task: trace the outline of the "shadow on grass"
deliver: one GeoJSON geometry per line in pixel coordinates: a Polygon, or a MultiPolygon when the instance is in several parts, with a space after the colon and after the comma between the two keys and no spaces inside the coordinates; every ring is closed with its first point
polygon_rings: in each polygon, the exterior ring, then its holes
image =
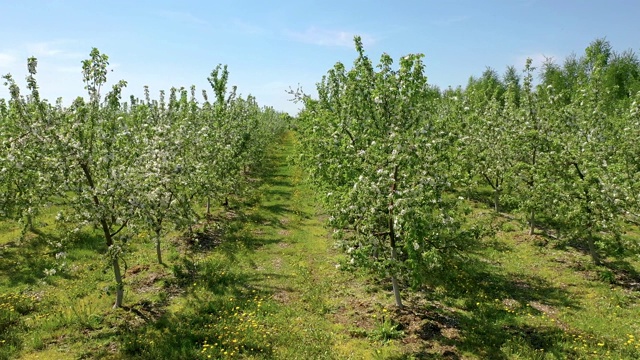
{"type": "Polygon", "coordinates": [[[120,354],[125,359],[178,359],[207,358],[210,354],[212,358],[231,357],[256,357],[265,359],[274,358],[271,346],[276,332],[264,320],[270,315],[271,305],[270,298],[274,293],[291,289],[268,286],[266,279],[285,276],[272,273],[238,272],[229,267],[232,261],[224,262],[211,260],[199,265],[191,277],[180,284],[188,293],[187,300],[178,311],[165,313],[157,319],[138,326],[129,327],[124,323],[118,337],[120,354]]]}
{"type": "MultiPolygon", "coordinates": [[[[63,262],[74,262],[86,256],[86,252],[102,254],[107,252],[107,248],[104,238],[92,232],[82,231],[74,236],[70,241],[64,241],[54,232],[37,231],[19,244],[13,243],[0,249],[0,256],[3,260],[0,264],[0,278],[6,278],[9,287],[24,285],[34,285],[45,276],[45,270],[54,269],[63,262]],[[56,259],[56,253],[64,253],[65,259],[56,259]],[[59,248],[54,244],[61,244],[59,248]]],[[[67,271],[57,273],[57,276],[67,279],[73,278],[67,271]]]]}
{"type": "Polygon", "coordinates": [[[430,290],[425,292],[430,304],[409,306],[407,311],[396,314],[404,326],[414,328],[419,338],[429,341],[422,350],[412,355],[416,358],[460,358],[458,351],[473,354],[482,359],[507,359],[515,357],[519,354],[533,354],[537,351],[554,354],[558,358],[572,358],[575,354],[567,352],[562,343],[570,335],[559,321],[553,320],[556,308],[579,308],[578,303],[571,298],[570,293],[537,276],[524,274],[502,273],[498,267],[477,259],[468,259],[463,263],[454,264],[455,271],[444,271],[432,277],[431,285],[436,291],[430,290]],[[530,316],[547,318],[550,323],[535,327],[521,323],[522,316],[530,316]],[[440,349],[445,351],[434,355],[433,342],[437,343],[440,349]]]}
{"type": "MultiPolygon", "coordinates": [[[[477,187],[473,187],[469,189],[465,189],[464,191],[458,191],[459,194],[462,195],[475,202],[483,204],[490,209],[494,209],[495,206],[494,201],[494,190],[487,185],[482,185],[477,187]]],[[[512,212],[517,209],[517,203],[513,201],[509,201],[508,197],[500,196],[499,201],[499,211],[508,213],[512,212]]]]}
{"type": "MultiPolygon", "coordinates": [[[[295,220],[301,218],[310,218],[311,214],[296,209],[290,204],[294,196],[294,185],[292,177],[282,165],[287,160],[285,155],[270,155],[257,168],[253,169],[252,176],[256,177],[253,182],[254,190],[243,199],[239,199],[240,206],[233,209],[233,219],[222,216],[213,216],[215,225],[221,230],[212,236],[217,238],[203,241],[215,244],[205,251],[216,248],[231,259],[235,259],[236,253],[239,248],[254,251],[266,245],[280,242],[282,238],[279,232],[300,229],[295,220]]],[[[199,245],[191,250],[203,250],[199,245]]]]}
{"type": "Polygon", "coordinates": [[[640,290],[640,274],[630,262],[621,259],[617,259],[613,261],[603,261],[602,266],[609,270],[600,274],[601,280],[605,280],[611,283],[622,287],[628,290],[636,291],[640,290]]]}
{"type": "Polygon", "coordinates": [[[34,235],[30,237],[18,244],[14,243],[9,246],[4,246],[0,251],[0,279],[5,282],[7,287],[16,287],[22,285],[34,285],[44,277],[45,270],[54,268],[56,264],[55,257],[55,253],[48,244],[57,238],[47,234],[42,233],[39,235],[34,235]]]}
{"type": "Polygon", "coordinates": [[[640,273],[637,268],[637,263],[628,260],[638,255],[636,252],[625,249],[624,245],[615,243],[614,241],[608,243],[608,248],[604,249],[597,249],[601,260],[600,264],[596,265],[592,259],[586,240],[574,236],[561,239],[561,240],[554,239],[553,248],[557,250],[568,251],[574,250],[589,258],[566,260],[558,260],[558,262],[563,263],[574,271],[581,272],[593,281],[600,281],[632,291],[636,291],[640,290],[640,273]]]}

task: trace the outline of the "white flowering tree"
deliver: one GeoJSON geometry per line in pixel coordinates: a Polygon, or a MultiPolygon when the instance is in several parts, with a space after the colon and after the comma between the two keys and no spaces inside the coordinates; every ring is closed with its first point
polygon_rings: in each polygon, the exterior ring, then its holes
{"type": "Polygon", "coordinates": [[[510,193],[513,183],[513,171],[514,159],[512,135],[514,131],[512,121],[505,112],[505,96],[506,88],[495,71],[489,69],[478,79],[471,79],[464,93],[464,100],[466,105],[465,132],[462,161],[467,163],[463,167],[470,169],[471,175],[476,184],[485,184],[491,188],[493,196],[493,207],[496,212],[500,211],[500,201],[503,194],[510,193]]]}
{"type": "MultiPolygon", "coordinates": [[[[517,174],[520,181],[515,191],[522,209],[529,213],[529,222],[533,230],[534,212],[538,212],[555,221],[575,240],[582,241],[596,264],[600,264],[602,251],[622,253],[627,249],[637,248],[637,244],[624,244],[621,240],[622,220],[631,217],[635,206],[638,172],[637,161],[634,157],[638,140],[634,125],[635,114],[632,90],[639,82],[632,77],[639,72],[628,69],[634,62],[638,67],[638,61],[626,55],[618,57],[611,51],[609,43],[597,39],[586,50],[584,57],[569,57],[561,67],[548,61],[543,67],[542,82],[534,92],[531,88],[531,74],[527,74],[518,110],[513,112],[519,131],[513,133],[517,151],[517,174]],[[621,77],[621,68],[629,70],[621,77]]],[[[528,65],[525,71],[531,71],[528,65]]]]}
{"type": "Polygon", "coordinates": [[[635,224],[639,224],[640,214],[640,91],[639,91],[631,98],[632,102],[623,115],[623,124],[619,143],[621,148],[621,160],[620,168],[624,181],[626,192],[624,197],[625,205],[625,217],[635,224]]]}
{"type": "Polygon", "coordinates": [[[28,63],[27,89],[31,92],[25,99],[20,93],[20,89],[10,74],[4,75],[5,83],[8,87],[11,96],[8,102],[3,99],[0,100],[0,218],[9,218],[23,222],[23,236],[34,227],[33,220],[41,208],[46,205],[51,193],[51,185],[50,172],[46,170],[47,164],[41,162],[41,158],[44,154],[38,146],[34,146],[34,139],[43,140],[43,133],[53,109],[51,105],[41,100],[35,78],[38,61],[34,58],[29,58],[28,63]]]}
{"type": "MultiPolygon", "coordinates": [[[[229,203],[229,194],[240,194],[246,183],[246,173],[261,159],[268,144],[275,139],[275,135],[282,131],[283,127],[266,123],[274,118],[268,115],[269,109],[261,110],[254,97],[249,95],[246,99],[236,94],[236,86],[228,92],[228,67],[219,65],[211,73],[208,79],[214,93],[215,99],[213,103],[209,102],[207,94],[203,91],[205,101],[200,115],[197,120],[195,143],[198,150],[194,180],[199,183],[200,195],[206,198],[206,213],[210,215],[212,199],[227,207],[229,203]]],[[[276,124],[280,123],[282,119],[276,118],[276,124]]]]}
{"type": "Polygon", "coordinates": [[[193,147],[193,136],[189,125],[197,114],[198,109],[192,106],[195,100],[186,101],[182,95],[181,100],[173,99],[169,109],[161,109],[149,100],[148,90],[145,103],[132,103],[131,114],[138,149],[135,164],[131,170],[139,180],[139,196],[136,196],[135,217],[139,225],[153,234],[155,244],[157,261],[162,264],[161,240],[169,223],[180,228],[195,222],[196,218],[193,212],[191,199],[196,192],[192,185],[190,174],[196,160],[188,149],[193,147]]]}
{"type": "Polygon", "coordinates": [[[162,90],[158,101],[151,101],[146,88],[144,102],[132,97],[130,104],[121,102],[121,92],[126,82],[120,81],[103,97],[102,90],[106,83],[108,57],[94,48],[89,59],[82,62],[82,72],[89,99],[79,97],[66,109],[58,102],[55,107],[40,98],[35,78],[37,61],[29,58],[27,84],[30,94],[24,97],[11,75],[3,76],[12,96],[9,101],[0,99],[0,216],[25,220],[27,230],[38,210],[54,201],[62,208],[56,219],[72,232],[78,232],[91,225],[102,234],[107,250],[105,255],[115,277],[115,308],[123,305],[124,285],[121,263],[127,239],[143,230],[153,233],[158,262],[162,263],[161,239],[168,225],[183,227],[197,221],[193,203],[203,196],[223,199],[245,182],[242,172],[255,164],[262,156],[266,145],[285,127],[265,122],[283,119],[268,111],[262,111],[252,97],[246,99],[236,98],[234,90],[226,96],[227,69],[218,66],[210,79],[216,94],[216,104],[205,103],[200,107],[195,98],[195,87],[191,87],[191,96],[186,89],[171,88],[167,102],[162,90]]]}
{"type": "Polygon", "coordinates": [[[564,215],[565,222],[569,223],[576,237],[584,239],[594,263],[600,264],[600,249],[604,248],[614,240],[618,239],[620,234],[620,226],[619,222],[624,206],[623,198],[626,193],[621,169],[620,146],[619,118],[607,110],[608,105],[605,94],[608,90],[602,81],[606,60],[604,54],[595,53],[590,61],[592,65],[588,72],[584,72],[580,78],[571,103],[564,107],[560,124],[565,124],[562,128],[562,153],[563,165],[560,169],[562,182],[561,203],[558,210],[564,215]]]}
{"type": "Polygon", "coordinates": [[[121,81],[116,84],[101,103],[101,87],[105,84],[108,64],[108,57],[94,48],[90,59],[83,61],[83,76],[89,96],[88,103],[78,98],[60,122],[51,127],[51,135],[55,140],[57,158],[53,159],[62,173],[60,177],[59,189],[61,194],[67,194],[67,206],[72,212],[69,217],[76,222],[96,225],[101,230],[108,250],[106,255],[112,266],[116,284],[116,299],[113,307],[121,307],[123,300],[124,286],[119,261],[124,252],[123,243],[116,237],[125,228],[132,217],[138,194],[138,179],[132,174],[136,153],[130,146],[135,143],[134,137],[128,129],[120,111],[120,93],[126,82],[121,81]]]}
{"type": "MultiPolygon", "coordinates": [[[[101,104],[100,90],[106,81],[108,57],[94,48],[91,53],[91,59],[83,61],[83,76],[90,98],[88,102],[79,97],[69,109],[52,108],[39,98],[35,81],[36,59],[30,59],[28,85],[32,92],[28,104],[31,111],[23,111],[25,105],[10,78],[6,77],[12,89],[11,111],[17,112],[16,126],[18,137],[3,135],[3,140],[22,148],[20,164],[25,170],[13,178],[24,184],[37,181],[45,184],[48,194],[54,196],[64,205],[66,210],[58,216],[58,220],[77,225],[78,229],[84,225],[92,224],[102,230],[107,248],[107,256],[113,268],[116,285],[116,297],[115,306],[121,306],[123,297],[123,282],[119,261],[123,249],[115,237],[125,228],[132,213],[132,198],[136,192],[136,181],[129,176],[134,154],[129,148],[131,137],[124,133],[124,125],[119,110],[121,88],[127,84],[122,81],[117,83],[101,104]]],[[[29,202],[42,204],[42,200],[38,195],[38,189],[33,192],[21,194],[23,207],[29,202]]]]}
{"type": "Polygon", "coordinates": [[[206,197],[206,214],[209,215],[211,211],[211,199],[225,204],[230,190],[238,179],[234,170],[237,165],[233,156],[234,150],[235,125],[229,115],[229,109],[237,100],[235,86],[228,94],[227,87],[229,74],[226,66],[218,65],[211,73],[208,80],[214,92],[215,99],[213,103],[209,102],[206,92],[202,91],[205,98],[202,113],[197,122],[197,136],[194,140],[197,147],[197,154],[192,154],[199,159],[195,168],[195,176],[201,196],[206,197]]]}
{"type": "Polygon", "coordinates": [[[356,37],[357,58],[352,69],[348,71],[339,62],[318,85],[319,100],[304,97],[305,109],[301,115],[303,162],[310,170],[312,182],[325,194],[324,203],[331,216],[330,223],[350,255],[349,265],[368,268],[391,280],[397,307],[402,307],[400,280],[405,279],[415,285],[423,283],[429,271],[443,264],[449,255],[461,251],[471,235],[461,232],[455,205],[457,199],[444,196],[443,192],[450,187],[447,171],[451,148],[455,140],[432,113],[432,103],[438,94],[427,84],[421,55],[409,55],[402,58],[397,71],[392,68],[392,59],[386,54],[382,55],[377,72],[364,52],[360,38],[356,37]]]}
{"type": "Polygon", "coordinates": [[[536,217],[542,215],[552,220],[555,216],[553,206],[559,191],[557,186],[560,182],[557,170],[559,164],[558,155],[560,151],[557,112],[554,103],[557,99],[553,86],[541,86],[536,92],[533,86],[533,73],[534,69],[531,65],[531,59],[527,59],[524,71],[523,84],[521,88],[512,81],[507,83],[508,89],[505,95],[505,117],[512,125],[513,132],[510,134],[513,154],[513,174],[515,181],[511,195],[516,199],[519,209],[524,212],[529,228],[529,234],[533,235],[536,224],[536,217]]]}

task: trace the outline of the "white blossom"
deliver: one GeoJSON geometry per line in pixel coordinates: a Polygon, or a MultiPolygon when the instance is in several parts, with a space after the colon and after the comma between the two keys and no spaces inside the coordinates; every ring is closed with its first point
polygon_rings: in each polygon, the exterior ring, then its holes
{"type": "Polygon", "coordinates": [[[47,276],[51,276],[56,274],[57,272],[57,270],[53,268],[51,269],[46,269],[44,270],[44,274],[47,276]]]}

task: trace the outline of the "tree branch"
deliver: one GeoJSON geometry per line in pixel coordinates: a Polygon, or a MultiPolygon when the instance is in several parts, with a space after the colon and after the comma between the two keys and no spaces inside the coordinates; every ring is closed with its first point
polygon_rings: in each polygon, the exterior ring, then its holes
{"type": "Polygon", "coordinates": [[[117,231],[111,234],[111,237],[113,237],[117,235],[121,230],[127,226],[128,222],[128,220],[126,220],[117,231]]]}

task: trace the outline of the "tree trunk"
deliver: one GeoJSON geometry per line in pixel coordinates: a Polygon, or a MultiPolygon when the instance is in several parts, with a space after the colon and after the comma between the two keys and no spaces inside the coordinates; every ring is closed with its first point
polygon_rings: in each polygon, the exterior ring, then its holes
{"type": "Polygon", "coordinates": [[[155,242],[157,259],[159,264],[163,264],[162,257],[161,246],[161,232],[160,228],[157,228],[155,231],[156,237],[155,242]]]}
{"type": "MultiPolygon", "coordinates": [[[[396,240],[394,224],[394,218],[393,213],[394,203],[392,199],[389,208],[389,214],[388,225],[390,242],[391,252],[391,259],[394,264],[397,260],[396,244],[396,240]]],[[[391,274],[393,290],[396,304],[402,310],[403,306],[400,294],[399,285],[396,277],[393,271],[391,274]]],[[[398,166],[395,166],[394,173],[393,177],[394,181],[391,187],[391,193],[396,192],[396,184],[398,173],[398,166]]]]}
{"type": "MultiPolygon", "coordinates": [[[[600,265],[600,259],[596,249],[593,237],[593,211],[589,205],[590,201],[590,196],[588,187],[585,185],[583,185],[584,201],[584,209],[588,217],[587,228],[587,241],[589,249],[590,254],[593,261],[595,265],[600,265]]],[[[575,168],[580,179],[584,183],[585,181],[585,177],[580,168],[576,162],[572,163],[575,168]]]]}
{"type": "MultiPolygon", "coordinates": [[[[117,308],[122,306],[123,299],[124,287],[122,276],[120,269],[118,256],[116,254],[112,260],[112,263],[116,285],[116,300],[113,307],[117,308]]],[[[105,238],[107,246],[109,247],[113,246],[113,236],[107,221],[103,217],[100,222],[105,238]]]]}
{"type": "Polygon", "coordinates": [[[120,269],[119,265],[119,261],[116,256],[112,261],[113,268],[116,284],[116,300],[114,304],[113,308],[118,308],[122,306],[123,302],[124,286],[120,269]]]}
{"type": "MultiPolygon", "coordinates": [[[[123,300],[124,286],[120,270],[118,257],[114,256],[112,260],[114,275],[116,283],[116,300],[114,304],[114,308],[122,307],[123,300]]],[[[99,220],[105,239],[107,247],[113,246],[113,237],[107,218],[103,216],[99,220]]],[[[85,162],[80,164],[88,184],[92,190],[95,190],[95,184],[93,180],[89,166],[85,162]]],[[[99,208],[101,204],[97,195],[94,193],[92,197],[94,204],[99,208]]],[[[120,229],[113,234],[116,234],[126,226],[126,221],[120,229]]]]}
{"type": "MultiPolygon", "coordinates": [[[[401,298],[399,287],[399,285],[396,277],[394,273],[391,276],[393,290],[396,303],[397,307],[401,309],[403,308],[403,304],[401,298]]],[[[392,260],[396,260],[397,256],[395,247],[392,247],[391,252],[391,256],[392,260]]]]}
{"type": "Polygon", "coordinates": [[[19,241],[23,241],[26,237],[26,236],[29,231],[37,235],[38,235],[33,225],[32,215],[26,215],[24,219],[26,220],[24,226],[22,227],[19,241]]]}
{"type": "MultiPolygon", "coordinates": [[[[117,308],[122,306],[124,289],[124,286],[120,269],[118,256],[116,254],[112,260],[112,263],[116,285],[116,300],[113,307],[117,308]]],[[[105,236],[107,246],[109,247],[113,246],[113,238],[107,221],[103,217],[100,222],[103,232],[105,236]]]]}
{"type": "Polygon", "coordinates": [[[34,233],[37,233],[35,228],[33,224],[33,216],[29,214],[28,216],[27,214],[27,224],[28,230],[34,233]]]}
{"type": "Polygon", "coordinates": [[[497,190],[494,190],[494,208],[495,212],[499,212],[499,190],[495,189],[497,190]]]}
{"type": "Polygon", "coordinates": [[[530,227],[529,231],[529,235],[533,235],[534,233],[535,227],[534,223],[535,219],[535,213],[534,209],[532,209],[530,210],[529,223],[530,227]]]}
{"type": "Polygon", "coordinates": [[[595,246],[595,245],[591,229],[589,229],[587,236],[587,241],[590,255],[595,265],[601,265],[601,262],[600,257],[595,246]]]}
{"type": "Polygon", "coordinates": [[[210,215],[210,211],[211,207],[210,199],[211,198],[207,197],[206,206],[206,215],[210,215]]]}

